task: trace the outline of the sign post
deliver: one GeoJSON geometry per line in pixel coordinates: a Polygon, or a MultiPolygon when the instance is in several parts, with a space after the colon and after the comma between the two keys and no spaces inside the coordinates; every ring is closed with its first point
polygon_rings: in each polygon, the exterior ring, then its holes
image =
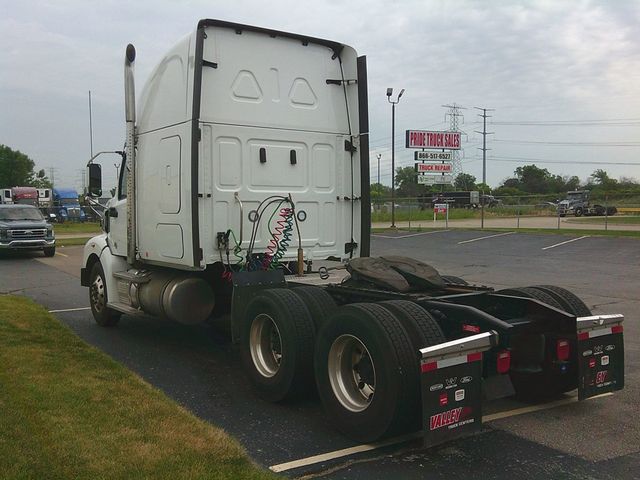
{"type": "Polygon", "coordinates": [[[436,222],[437,218],[437,214],[442,213],[440,214],[445,214],[445,228],[448,228],[448,213],[449,209],[447,203],[443,203],[439,204],[434,204],[434,223],[436,222]]]}

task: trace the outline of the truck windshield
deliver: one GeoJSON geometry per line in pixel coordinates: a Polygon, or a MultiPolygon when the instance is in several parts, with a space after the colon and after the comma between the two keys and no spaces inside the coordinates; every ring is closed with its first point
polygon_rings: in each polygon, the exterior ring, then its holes
{"type": "Polygon", "coordinates": [[[583,198],[583,194],[581,193],[571,193],[567,195],[567,199],[570,200],[579,200],[583,198]]]}
{"type": "Polygon", "coordinates": [[[35,208],[29,208],[25,207],[23,208],[0,208],[0,221],[27,220],[43,220],[43,216],[39,210],[35,208]]]}

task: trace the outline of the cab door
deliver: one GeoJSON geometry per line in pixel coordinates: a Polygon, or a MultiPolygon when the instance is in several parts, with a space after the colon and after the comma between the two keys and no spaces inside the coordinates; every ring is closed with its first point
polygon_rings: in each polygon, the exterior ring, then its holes
{"type": "Polygon", "coordinates": [[[126,161],[122,161],[118,185],[116,195],[109,202],[109,207],[106,213],[108,216],[109,227],[107,239],[112,254],[120,256],[127,256],[127,206],[126,185],[128,174],[128,166],[126,161]]]}

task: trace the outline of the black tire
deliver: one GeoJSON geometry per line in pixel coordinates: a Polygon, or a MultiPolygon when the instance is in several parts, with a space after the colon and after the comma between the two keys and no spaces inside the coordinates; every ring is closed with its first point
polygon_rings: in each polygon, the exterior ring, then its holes
{"type": "Polygon", "coordinates": [[[559,214],[559,217],[563,217],[562,218],[566,217],[566,214],[559,214]]]}
{"type": "Polygon", "coordinates": [[[607,207],[606,210],[606,215],[609,216],[615,215],[617,212],[617,208],[614,206],[610,207],[607,207]]]}
{"type": "Polygon", "coordinates": [[[241,325],[241,356],[246,372],[259,395],[266,400],[274,402],[306,395],[314,389],[313,376],[313,355],[315,336],[315,329],[310,313],[301,298],[288,289],[268,289],[257,294],[249,303],[241,325]]]}
{"type": "Polygon", "coordinates": [[[517,288],[504,289],[496,292],[495,293],[522,297],[534,299],[538,300],[548,305],[559,309],[564,310],[561,304],[554,297],[547,293],[538,289],[531,287],[519,287],[517,288]]]}
{"type": "MultiPolygon", "coordinates": [[[[524,400],[537,400],[554,397],[562,393],[570,391],[577,388],[577,372],[572,371],[561,375],[547,370],[537,373],[525,373],[511,370],[510,377],[513,385],[516,392],[516,396],[524,400]]],[[[565,306],[566,304],[561,301],[557,293],[554,295],[551,291],[561,287],[546,288],[550,286],[532,286],[503,290],[496,293],[502,293],[536,299],[564,311],[568,311],[565,306]]],[[[572,344],[573,350],[576,344],[572,344]]]]}
{"type": "Polygon", "coordinates": [[[470,284],[465,280],[460,277],[449,275],[441,275],[441,277],[445,282],[446,283],[456,285],[461,285],[465,286],[470,284]]]}
{"type": "Polygon", "coordinates": [[[299,287],[295,287],[292,291],[302,299],[310,313],[314,323],[316,333],[326,323],[328,316],[338,307],[333,299],[324,289],[313,286],[301,286],[299,287]]]}
{"type": "Polygon", "coordinates": [[[318,335],[315,354],[315,369],[318,392],[330,420],[338,430],[357,442],[371,442],[383,437],[395,435],[420,428],[419,390],[418,377],[419,363],[408,335],[401,323],[391,312],[378,304],[361,303],[338,307],[318,335]],[[358,363],[353,366],[343,362],[354,358],[355,352],[361,353],[358,363]],[[350,350],[340,351],[340,345],[350,343],[357,345],[350,350]],[[332,385],[329,372],[330,362],[333,362],[331,373],[336,390],[332,385]],[[342,390],[336,385],[351,385],[351,390],[342,390]],[[346,371],[340,380],[336,380],[340,370],[346,371]],[[351,396],[342,394],[339,399],[337,392],[351,392],[351,396]],[[357,373],[359,382],[356,386],[354,380],[357,373]],[[350,404],[348,398],[357,398],[350,404]],[[347,405],[357,405],[350,409],[347,405]],[[371,381],[374,388],[371,392],[371,381]]]}
{"type": "Polygon", "coordinates": [[[97,324],[103,327],[113,327],[120,321],[121,313],[107,307],[107,289],[106,278],[100,262],[98,261],[93,266],[91,270],[89,284],[89,300],[92,313],[97,324]]]}
{"type": "Polygon", "coordinates": [[[422,348],[439,344],[445,342],[446,339],[440,327],[434,318],[423,308],[419,305],[413,302],[405,300],[391,300],[378,303],[383,307],[391,312],[400,322],[408,334],[414,348],[415,353],[422,348]]]}
{"type": "Polygon", "coordinates": [[[43,249],[44,256],[47,257],[53,257],[55,254],[56,250],[55,246],[51,247],[47,247],[43,249]]]}
{"type": "Polygon", "coordinates": [[[583,215],[584,211],[582,207],[577,207],[574,209],[574,213],[575,217],[580,217],[583,215]]]}
{"type": "Polygon", "coordinates": [[[529,288],[536,289],[542,291],[556,299],[556,300],[561,306],[564,311],[576,316],[591,316],[592,312],[582,300],[570,291],[564,288],[552,285],[536,285],[529,288]]]}

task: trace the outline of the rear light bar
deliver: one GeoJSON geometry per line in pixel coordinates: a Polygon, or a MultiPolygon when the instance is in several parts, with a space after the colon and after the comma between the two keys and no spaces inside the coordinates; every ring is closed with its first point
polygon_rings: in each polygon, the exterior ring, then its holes
{"type": "Polygon", "coordinates": [[[558,339],[556,345],[556,353],[558,361],[565,361],[569,360],[570,354],[570,345],[568,340],[558,339]]]}
{"type": "Polygon", "coordinates": [[[497,353],[496,362],[496,369],[498,374],[504,374],[508,372],[510,368],[510,350],[502,350],[497,353]]]}

